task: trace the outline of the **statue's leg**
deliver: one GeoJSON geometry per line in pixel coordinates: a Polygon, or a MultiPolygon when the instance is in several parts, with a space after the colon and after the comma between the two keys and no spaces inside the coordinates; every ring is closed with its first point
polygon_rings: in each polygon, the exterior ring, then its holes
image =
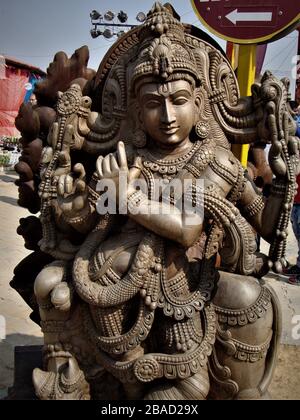
{"type": "Polygon", "coordinates": [[[60,261],[55,261],[47,266],[40,272],[36,278],[34,286],[34,290],[40,313],[42,330],[44,334],[44,353],[43,357],[45,370],[34,369],[33,374],[33,379],[36,395],[41,399],[89,399],[89,386],[85,379],[84,373],[79,366],[77,360],[76,346],[73,345],[70,339],[76,330],[78,335],[77,340],[80,340],[80,327],[76,326],[79,308],[71,307],[72,303],[72,288],[67,278],[67,263],[60,261]]]}
{"type": "Polygon", "coordinates": [[[71,300],[69,285],[66,283],[67,267],[66,263],[62,261],[54,261],[54,262],[46,266],[36,277],[34,285],[34,291],[39,306],[41,319],[49,317],[48,311],[52,309],[57,309],[67,313],[70,308],[71,300]]]}
{"type": "Polygon", "coordinates": [[[217,292],[213,301],[218,318],[218,327],[217,338],[213,354],[210,359],[211,393],[211,398],[222,399],[265,399],[269,398],[267,391],[274,371],[281,332],[281,314],[278,301],[274,292],[253,278],[221,272],[217,292]]]}

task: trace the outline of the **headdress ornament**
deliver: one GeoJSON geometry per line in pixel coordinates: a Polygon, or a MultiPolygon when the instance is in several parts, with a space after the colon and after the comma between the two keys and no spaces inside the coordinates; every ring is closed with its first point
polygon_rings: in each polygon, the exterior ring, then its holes
{"type": "Polygon", "coordinates": [[[136,66],[133,73],[132,86],[140,79],[148,76],[155,77],[163,81],[169,81],[174,73],[183,73],[192,76],[198,86],[200,81],[195,57],[191,49],[186,45],[185,38],[184,26],[175,18],[170,10],[166,6],[162,6],[159,2],[156,2],[147,17],[146,21],[141,27],[139,34],[140,48],[136,66]]]}

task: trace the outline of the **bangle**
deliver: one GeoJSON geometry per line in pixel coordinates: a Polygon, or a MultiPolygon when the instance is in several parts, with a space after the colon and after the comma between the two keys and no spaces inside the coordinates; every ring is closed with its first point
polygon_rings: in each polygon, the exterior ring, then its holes
{"type": "Polygon", "coordinates": [[[129,213],[131,213],[136,214],[137,212],[138,207],[140,206],[143,201],[147,200],[146,194],[145,196],[142,192],[142,191],[139,190],[134,192],[128,196],[128,209],[129,213]]]}
{"type": "Polygon", "coordinates": [[[95,207],[100,197],[100,196],[94,189],[89,186],[88,185],[88,190],[89,194],[88,195],[88,199],[91,205],[95,207]]]}
{"type": "Polygon", "coordinates": [[[69,217],[65,215],[63,216],[65,220],[68,224],[76,225],[77,224],[82,224],[90,217],[91,213],[90,205],[84,209],[82,211],[80,215],[75,217],[69,217]]]}
{"type": "Polygon", "coordinates": [[[286,195],[287,191],[287,185],[281,182],[274,180],[276,181],[273,181],[271,189],[271,195],[276,196],[283,197],[286,195]]]}
{"type": "Polygon", "coordinates": [[[259,213],[263,210],[265,205],[264,201],[261,196],[258,196],[253,202],[244,208],[243,209],[243,213],[245,213],[245,215],[249,217],[253,217],[259,213]]]}
{"type": "Polygon", "coordinates": [[[202,206],[203,208],[204,202],[205,192],[203,188],[194,184],[186,191],[184,198],[185,197],[186,202],[190,204],[194,207],[197,207],[202,206]]]}

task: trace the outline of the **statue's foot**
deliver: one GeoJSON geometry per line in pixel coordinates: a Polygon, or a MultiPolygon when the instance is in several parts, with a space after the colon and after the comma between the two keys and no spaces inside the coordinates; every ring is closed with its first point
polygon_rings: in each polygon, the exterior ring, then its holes
{"type": "Polygon", "coordinates": [[[89,386],[82,371],[80,369],[75,358],[70,358],[67,363],[63,365],[59,372],[46,372],[36,368],[33,372],[33,383],[37,397],[42,400],[86,400],[90,399],[89,386]]]}

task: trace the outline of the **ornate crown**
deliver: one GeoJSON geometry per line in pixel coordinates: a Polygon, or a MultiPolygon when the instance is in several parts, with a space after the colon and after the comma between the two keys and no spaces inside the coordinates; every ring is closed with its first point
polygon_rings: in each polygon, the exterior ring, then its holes
{"type": "Polygon", "coordinates": [[[162,6],[159,2],[156,2],[151,10],[148,14],[146,22],[141,27],[139,34],[140,47],[136,65],[134,69],[132,80],[132,86],[135,86],[138,80],[147,76],[156,77],[161,80],[165,81],[172,80],[174,73],[179,73],[191,76],[198,86],[200,81],[195,57],[191,49],[186,45],[185,38],[184,26],[175,18],[170,10],[166,6],[162,6]]]}

